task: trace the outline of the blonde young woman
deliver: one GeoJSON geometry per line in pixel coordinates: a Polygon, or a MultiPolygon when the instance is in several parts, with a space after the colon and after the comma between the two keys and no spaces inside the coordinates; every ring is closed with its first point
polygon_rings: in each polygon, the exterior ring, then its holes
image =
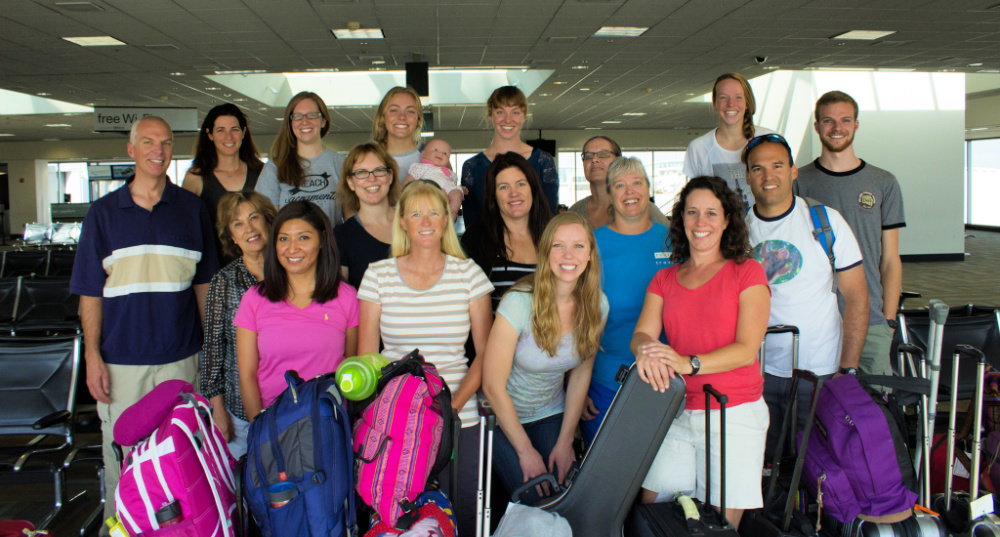
{"type": "Polygon", "coordinates": [[[691,142],[686,152],[683,170],[688,179],[700,176],[716,176],[724,179],[728,187],[733,190],[746,208],[753,206],[753,196],[746,182],[746,170],[740,159],[741,153],[747,142],[757,135],[768,134],[773,130],[754,125],[753,119],[756,109],[754,94],[746,78],[737,73],[724,73],[717,78],[713,87],[712,98],[713,108],[717,113],[719,126],[691,142]]]}
{"type": "Polygon", "coordinates": [[[398,86],[390,89],[383,98],[376,112],[372,127],[372,139],[388,153],[397,163],[399,172],[403,176],[396,175],[399,180],[405,177],[411,165],[420,162],[419,142],[423,118],[420,96],[411,86],[402,87],[398,86]]]}
{"type": "Polygon", "coordinates": [[[346,157],[341,175],[338,196],[341,200],[346,214],[353,214],[333,230],[341,256],[341,265],[350,284],[356,288],[360,287],[365,272],[370,264],[388,258],[390,254],[396,204],[399,197],[399,169],[395,161],[380,144],[366,143],[354,147],[346,157]]]}
{"type": "MultiPolygon", "coordinates": [[[[487,344],[483,388],[495,411],[500,427],[495,439],[494,463],[498,477],[509,494],[524,482],[546,472],[554,472],[561,484],[576,459],[572,445],[577,424],[585,403],[595,356],[608,312],[608,302],[600,288],[600,268],[594,235],[584,217],[568,212],[555,216],[543,232],[539,246],[537,272],[521,279],[503,297],[487,344]]],[[[529,504],[537,500],[540,490],[526,492],[522,500],[529,504]]]]}
{"type": "Polygon", "coordinates": [[[335,226],[344,220],[337,192],[344,156],[324,146],[322,139],[330,128],[330,117],[326,104],[319,95],[309,92],[300,92],[291,99],[285,110],[282,126],[271,147],[270,160],[264,167],[255,189],[270,199],[279,209],[291,201],[309,201],[320,207],[335,226]]]}
{"type": "MultiPolygon", "coordinates": [[[[358,292],[360,302],[359,340],[358,351],[362,353],[378,351],[380,338],[385,347],[382,353],[391,360],[399,359],[418,348],[426,360],[435,365],[452,392],[452,404],[462,421],[458,450],[459,491],[450,491],[448,479],[442,479],[442,486],[454,503],[460,535],[475,534],[476,483],[478,474],[478,415],[475,396],[482,379],[482,359],[466,359],[465,344],[471,333],[475,355],[482,356],[491,325],[490,294],[493,288],[483,271],[471,260],[465,258],[455,233],[446,195],[435,182],[418,179],[408,184],[400,195],[392,237],[392,258],[373,263],[367,269],[358,292]]],[[[441,474],[448,476],[447,466],[441,474]]]]}

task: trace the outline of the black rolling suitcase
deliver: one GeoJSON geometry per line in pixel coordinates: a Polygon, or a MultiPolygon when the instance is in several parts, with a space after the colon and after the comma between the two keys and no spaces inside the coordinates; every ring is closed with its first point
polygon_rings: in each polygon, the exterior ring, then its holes
{"type": "MultiPolygon", "coordinates": [[[[683,407],[685,396],[685,386],[680,374],[673,379],[663,394],[641,380],[633,367],[621,367],[617,379],[621,385],[592,443],[580,463],[579,471],[570,473],[567,477],[569,484],[558,489],[556,495],[545,499],[536,506],[561,516],[569,522],[574,535],[593,537],[621,537],[625,520],[638,494],[643,480],[670,426],[683,407]]],[[[556,480],[550,473],[525,483],[514,495],[546,480],[553,486],[556,480]]],[[[492,446],[492,439],[488,436],[484,446],[492,446]]],[[[487,524],[484,534],[489,535],[490,530],[487,524]]]]}
{"type": "MultiPolygon", "coordinates": [[[[713,396],[720,404],[721,445],[720,488],[720,506],[718,510],[709,503],[703,503],[697,500],[684,497],[667,503],[640,504],[633,508],[628,525],[629,531],[625,534],[634,537],[739,537],[735,529],[725,518],[725,407],[729,397],[720,393],[709,385],[703,385],[706,396],[706,409],[710,408],[710,401],[713,396]]],[[[710,413],[706,411],[706,498],[711,499],[711,448],[710,413]]]]}

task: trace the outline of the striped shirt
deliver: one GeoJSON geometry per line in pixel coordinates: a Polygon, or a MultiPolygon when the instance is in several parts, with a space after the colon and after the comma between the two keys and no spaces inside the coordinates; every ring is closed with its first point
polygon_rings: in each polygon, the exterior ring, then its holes
{"type": "MultiPolygon", "coordinates": [[[[383,354],[391,360],[400,359],[414,349],[419,349],[424,358],[435,366],[453,393],[457,392],[468,371],[468,362],[463,348],[470,332],[470,303],[491,292],[493,287],[480,268],[471,260],[464,260],[446,255],[445,264],[441,277],[435,284],[424,290],[411,289],[401,278],[395,257],[369,265],[358,292],[358,298],[381,305],[380,332],[384,346],[383,354]]],[[[474,396],[465,405],[459,413],[465,428],[477,424],[478,414],[474,396]]]]}
{"type": "Polygon", "coordinates": [[[492,309],[495,314],[503,296],[518,280],[527,275],[532,274],[536,271],[536,265],[502,260],[498,257],[489,274],[489,278],[495,289],[492,295],[492,309]]]}

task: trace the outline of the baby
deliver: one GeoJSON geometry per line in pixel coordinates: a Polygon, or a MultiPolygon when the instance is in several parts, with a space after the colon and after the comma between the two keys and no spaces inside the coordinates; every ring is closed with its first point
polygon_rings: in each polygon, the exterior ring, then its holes
{"type": "Polygon", "coordinates": [[[458,210],[464,197],[462,189],[457,184],[456,175],[452,169],[450,163],[451,147],[445,140],[435,138],[428,141],[421,153],[421,162],[412,164],[408,170],[408,174],[403,182],[404,186],[411,181],[421,179],[430,180],[439,185],[448,197],[452,220],[457,219],[458,210]]]}

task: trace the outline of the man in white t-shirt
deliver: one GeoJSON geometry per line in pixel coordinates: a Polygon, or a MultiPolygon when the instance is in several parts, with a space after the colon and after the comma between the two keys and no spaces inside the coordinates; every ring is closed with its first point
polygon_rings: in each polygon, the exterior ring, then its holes
{"type": "MultiPolygon", "coordinates": [[[[806,200],[793,195],[793,182],[797,175],[788,144],[780,135],[769,134],[756,137],[748,142],[745,157],[748,184],[756,202],[746,217],[754,256],[763,266],[768,277],[772,295],[769,325],[794,325],[800,332],[799,368],[830,378],[837,374],[855,374],[868,328],[869,299],[860,250],[849,226],[838,212],[830,208],[824,208],[833,236],[833,262],[814,233],[816,227],[806,200]],[[843,320],[838,309],[836,289],[840,290],[846,301],[843,320]]],[[[770,460],[777,441],[789,395],[792,368],[791,337],[786,334],[774,334],[766,338],[764,397],[771,415],[765,460],[770,460]]],[[[812,385],[801,382],[798,391],[798,430],[805,425],[812,385]]]]}

